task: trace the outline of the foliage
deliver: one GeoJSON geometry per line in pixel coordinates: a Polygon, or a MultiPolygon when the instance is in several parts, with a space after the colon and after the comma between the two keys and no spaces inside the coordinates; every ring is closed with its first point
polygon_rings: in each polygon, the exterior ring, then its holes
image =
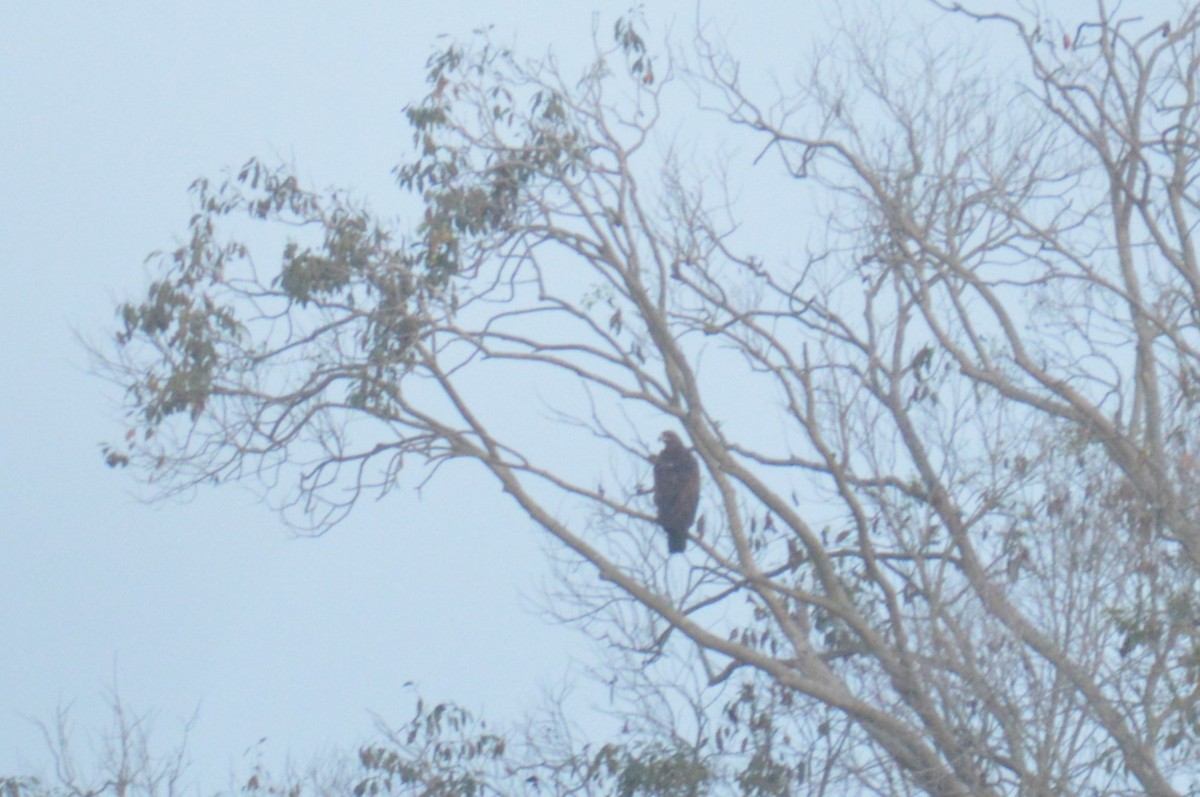
{"type": "MultiPolygon", "coordinates": [[[[598,750],[557,745],[570,730],[548,715],[549,725],[541,724],[541,743],[522,742],[521,728],[495,729],[449,701],[429,704],[418,697],[412,719],[397,728],[380,724],[373,739],[359,746],[355,755],[333,754],[307,762],[303,769],[274,772],[259,760],[249,773],[233,773],[234,786],[214,793],[262,797],[320,797],[324,795],[422,795],[426,797],[480,797],[537,793],[603,795],[626,797],[696,797],[700,795],[735,793],[762,795],[787,793],[763,788],[759,763],[741,772],[717,770],[699,759],[700,751],[677,740],[638,738],[634,735],[602,745],[598,750]]],[[[77,740],[68,728],[68,712],[60,710],[54,731],[45,734],[48,750],[55,765],[51,776],[0,776],[3,797],[60,797],[103,794],[156,796],[195,792],[199,786],[185,777],[187,756],[185,744],[163,754],[153,753],[146,715],[136,715],[122,701],[112,701],[112,727],[90,742],[104,754],[94,761],[79,755],[77,740]]]]}

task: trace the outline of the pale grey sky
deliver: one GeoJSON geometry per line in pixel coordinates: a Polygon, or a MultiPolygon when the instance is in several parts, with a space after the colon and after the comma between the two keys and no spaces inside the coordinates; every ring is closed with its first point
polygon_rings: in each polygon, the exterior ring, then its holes
{"type": "MultiPolygon", "coordinates": [[[[329,746],[350,747],[370,731],[370,712],[402,719],[408,714],[411,680],[430,698],[451,698],[499,720],[514,718],[569,674],[571,657],[587,657],[587,641],[530,611],[546,569],[536,535],[490,483],[466,501],[440,478],[420,498],[408,491],[362,505],[347,522],[319,540],[297,540],[253,492],[235,487],[201,491],[192,503],[140,504],[130,474],[104,468],[97,443],[120,435],[109,388],[92,375],[76,333],[97,338],[113,329],[115,303],[144,289],[144,257],[186,231],[191,180],[239,166],[250,156],[293,161],[312,184],[345,186],[387,213],[402,210],[390,173],[410,143],[400,110],[425,92],[422,65],[443,32],[463,37],[485,23],[533,56],[551,47],[569,56],[589,49],[594,10],[604,36],[629,3],[465,1],[440,3],[126,2],[115,4],[5,2],[0,13],[0,277],[0,621],[0,776],[42,767],[47,757],[30,718],[46,718],[71,701],[81,733],[105,718],[102,694],[115,678],[132,707],[155,710],[165,740],[199,706],[191,751],[206,780],[249,765],[242,752],[265,735],[268,764],[290,750],[297,760],[329,746]]],[[[791,74],[799,31],[810,32],[822,2],[766,2],[719,14],[735,49],[791,74]]],[[[648,3],[651,20],[671,19],[684,42],[697,14],[693,1],[648,3]]]]}
{"type": "Polygon", "coordinates": [[[516,513],[488,492],[476,507],[448,495],[448,481],[362,507],[348,523],[319,540],[297,540],[250,490],[201,491],[192,503],[141,504],[129,474],[103,468],[97,443],[120,434],[108,388],[92,376],[75,332],[96,338],[112,330],[114,303],[145,288],[145,256],[187,230],[189,182],[258,156],[291,160],[316,184],[349,186],[381,209],[398,202],[390,172],[409,144],[400,109],[424,93],[423,65],[441,33],[463,34],[494,21],[539,53],[552,41],[588,41],[591,9],[567,3],[133,3],[104,6],[80,3],[4,4],[0,9],[0,267],[5,284],[0,310],[0,429],[0,773],[15,773],[46,761],[32,718],[47,718],[71,701],[79,731],[95,728],[104,716],[102,694],[114,677],[132,707],[156,710],[164,741],[200,706],[191,752],[206,775],[244,766],[242,750],[266,735],[268,761],[335,745],[350,746],[371,730],[371,713],[407,717],[410,679],[432,698],[450,697],[491,714],[514,716],[567,673],[570,652],[586,649],[578,635],[549,625],[528,609],[542,568],[536,540],[516,513]]]}

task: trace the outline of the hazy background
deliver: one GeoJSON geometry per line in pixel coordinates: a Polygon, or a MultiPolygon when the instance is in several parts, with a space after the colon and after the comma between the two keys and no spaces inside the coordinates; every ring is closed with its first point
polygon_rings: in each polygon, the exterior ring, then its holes
{"type": "MultiPolygon", "coordinates": [[[[80,732],[98,728],[107,718],[103,695],[115,682],[131,707],[154,710],[164,742],[199,708],[190,748],[200,778],[215,787],[229,770],[245,771],[259,753],[272,766],[290,751],[296,761],[334,746],[351,747],[371,730],[371,714],[407,718],[414,683],[430,699],[451,698],[496,720],[512,719],[536,704],[542,691],[580,681],[572,660],[589,658],[587,641],[537,615],[538,584],[547,574],[537,535],[491,484],[452,490],[448,480],[359,507],[348,522],[319,539],[297,539],[250,489],[226,486],[185,503],[141,504],[131,474],[104,468],[98,443],[121,435],[113,390],[91,374],[80,336],[100,341],[114,329],[114,304],[144,290],[147,253],[174,245],[192,212],[186,188],[193,179],[237,169],[250,156],[294,162],[310,186],[346,186],[384,214],[405,214],[389,172],[410,146],[401,109],[426,93],[423,64],[443,33],[465,38],[474,27],[495,23],[497,36],[536,58],[551,47],[568,61],[590,51],[594,14],[604,44],[627,3],[507,2],[240,2],[0,3],[0,573],[0,776],[42,769],[48,760],[34,723],[70,703],[80,732]]],[[[780,2],[708,11],[747,66],[773,62],[786,79],[808,49],[799,45],[834,2],[780,2]]],[[[694,2],[651,3],[652,42],[673,28],[675,42],[687,44],[698,11],[694,2]]]]}
{"type": "Polygon", "coordinates": [[[5,3],[0,10],[0,426],[0,775],[37,769],[48,760],[32,718],[48,719],[68,702],[81,733],[105,721],[103,693],[115,682],[132,707],[156,711],[158,735],[167,743],[199,707],[190,751],[206,781],[247,767],[261,751],[269,764],[290,750],[298,761],[331,745],[350,746],[371,730],[371,714],[407,718],[414,683],[430,698],[452,698],[489,715],[514,716],[567,676],[572,651],[587,652],[582,639],[534,614],[541,557],[529,526],[497,499],[472,507],[438,481],[419,498],[410,492],[363,506],[348,522],[321,539],[297,539],[251,491],[236,487],[200,492],[191,503],[140,504],[131,474],[104,468],[97,443],[120,436],[111,388],[92,376],[78,334],[101,341],[114,327],[113,304],[144,289],[148,252],[173,245],[192,212],[186,189],[194,178],[236,168],[252,155],[295,162],[312,185],[348,185],[382,211],[402,210],[389,172],[409,146],[401,108],[426,92],[423,65],[441,33],[468,34],[475,25],[496,22],[539,55],[551,41],[587,43],[591,14],[570,4],[422,3],[5,3]],[[267,742],[244,758],[242,753],[265,735],[267,742]]]}

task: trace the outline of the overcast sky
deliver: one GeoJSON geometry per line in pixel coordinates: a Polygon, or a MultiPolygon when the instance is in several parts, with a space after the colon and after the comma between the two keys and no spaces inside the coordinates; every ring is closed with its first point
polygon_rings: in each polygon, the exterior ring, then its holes
{"type": "MultiPolygon", "coordinates": [[[[322,539],[297,539],[250,489],[202,490],[191,503],[141,504],[131,475],[103,467],[97,443],[121,435],[110,388],[89,373],[87,357],[75,334],[100,340],[113,329],[115,302],[144,290],[148,252],[169,247],[186,231],[191,180],[240,166],[251,155],[294,162],[312,184],[350,187],[384,213],[400,207],[390,172],[409,146],[401,108],[425,93],[423,64],[443,33],[466,37],[474,27],[495,22],[497,34],[537,56],[549,47],[578,53],[590,43],[593,7],[571,2],[314,3],[240,2],[3,3],[0,17],[0,277],[0,559],[0,775],[42,769],[47,759],[35,725],[69,703],[81,734],[104,720],[103,694],[115,681],[132,708],[156,712],[158,735],[167,742],[199,707],[190,749],[205,782],[251,765],[242,753],[264,736],[267,763],[337,746],[350,748],[371,731],[371,712],[400,720],[408,716],[412,681],[431,699],[451,698],[496,719],[512,719],[570,677],[572,657],[587,657],[587,642],[537,615],[538,582],[545,574],[537,537],[490,483],[474,505],[441,479],[418,497],[408,492],[364,507],[322,539]]],[[[600,16],[606,31],[624,4],[600,16]]]]}
{"type": "Polygon", "coordinates": [[[430,698],[452,698],[490,715],[513,716],[564,677],[583,640],[535,615],[540,556],[534,535],[500,500],[475,508],[434,484],[420,500],[410,493],[365,507],[335,532],[317,540],[297,539],[252,492],[237,487],[200,493],[193,502],[148,506],[136,500],[131,475],[103,468],[97,443],[120,435],[109,388],[91,375],[76,333],[99,339],[113,327],[115,301],[135,295],[147,281],[143,258],[187,231],[189,182],[257,156],[293,161],[315,185],[344,184],[385,210],[397,200],[389,172],[408,145],[400,109],[425,91],[422,66],[441,33],[468,34],[473,26],[495,21],[540,53],[555,35],[586,42],[591,13],[557,4],[433,3],[36,3],[0,9],[0,332],[7,343],[0,353],[0,774],[25,771],[46,761],[32,718],[47,718],[70,701],[81,732],[103,719],[103,694],[114,679],[133,708],[155,710],[164,741],[199,707],[191,750],[207,779],[230,768],[248,769],[241,753],[265,735],[267,761],[335,746],[350,747],[371,730],[371,715],[407,717],[411,680],[430,698]]]}
{"type": "MultiPolygon", "coordinates": [[[[147,281],[146,254],[175,244],[192,210],[186,188],[193,179],[239,166],[251,155],[294,162],[311,184],[347,186],[384,213],[403,210],[389,172],[409,146],[401,108],[424,94],[423,63],[443,32],[464,37],[475,27],[495,22],[497,35],[529,53],[579,53],[589,47],[594,5],[571,2],[239,2],[3,3],[0,9],[0,471],[0,776],[42,768],[47,758],[31,718],[47,719],[70,702],[81,733],[104,719],[103,694],[115,681],[132,707],[156,712],[164,741],[199,707],[190,751],[206,781],[247,765],[242,753],[264,735],[267,762],[358,742],[371,730],[371,713],[403,720],[411,702],[410,680],[429,698],[452,698],[495,719],[512,719],[570,676],[572,657],[587,659],[589,647],[576,633],[551,625],[534,611],[545,570],[537,536],[489,483],[483,496],[439,480],[419,498],[410,492],[360,507],[346,523],[320,539],[297,539],[251,490],[232,487],[200,492],[191,503],[139,503],[130,474],[104,468],[97,443],[120,435],[111,389],[91,374],[78,335],[99,340],[113,329],[115,302],[138,295],[147,281]]],[[[745,54],[792,69],[797,30],[810,28],[814,17],[792,1],[722,13],[722,27],[745,54]]],[[[653,2],[653,20],[672,20],[681,36],[694,25],[694,2],[653,2]]],[[[603,36],[629,3],[598,4],[603,36]]]]}

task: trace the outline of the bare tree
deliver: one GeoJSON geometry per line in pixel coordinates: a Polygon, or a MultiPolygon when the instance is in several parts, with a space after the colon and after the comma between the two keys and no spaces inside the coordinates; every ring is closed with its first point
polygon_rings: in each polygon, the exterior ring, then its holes
{"type": "Polygon", "coordinates": [[[289,170],[253,161],[223,182],[197,181],[190,240],[166,256],[144,302],[127,304],[107,369],[129,391],[128,437],[105,451],[111,465],[134,464],[166,492],[234,479],[258,479],[322,530],[336,523],[365,492],[388,493],[414,467],[422,479],[457,460],[485,470],[562,549],[572,573],[566,613],[623,651],[692,662],[708,685],[734,687],[722,722],[697,738],[700,747],[722,755],[729,733],[750,733],[759,793],[1180,794],[1200,788],[1196,739],[1200,673],[1196,405],[1200,392],[1200,273],[1192,234],[1197,218],[1199,12],[1185,7],[1174,19],[1122,18],[1102,1],[1084,24],[947,7],[931,30],[973,46],[885,46],[852,26],[813,60],[796,87],[765,97],[745,83],[736,59],[702,33],[694,56],[655,54],[627,18],[582,76],[562,74],[552,58],[529,63],[484,37],[431,58],[428,97],[407,109],[416,153],[396,174],[422,206],[421,222],[399,233],[341,192],[309,192],[289,170]],[[795,181],[771,201],[786,230],[817,230],[791,259],[748,246],[728,182],[701,178],[656,127],[677,117],[682,85],[763,150],[757,168],[778,162],[795,181]],[[647,488],[653,440],[665,427],[683,431],[701,461],[706,488],[689,552],[668,562],[647,488]],[[974,53],[987,44],[1005,51],[1004,75],[974,53]],[[273,234],[280,238],[281,263],[261,261],[273,234]]]}
{"type": "Polygon", "coordinates": [[[0,776],[0,792],[9,797],[174,797],[192,790],[186,779],[189,763],[186,748],[192,721],[185,723],[179,743],[163,751],[154,737],[152,715],[131,710],[114,687],[108,697],[110,720],[108,727],[99,732],[85,734],[86,751],[80,751],[80,739],[73,726],[69,707],[59,708],[52,723],[37,723],[54,768],[47,776],[0,776]]]}

